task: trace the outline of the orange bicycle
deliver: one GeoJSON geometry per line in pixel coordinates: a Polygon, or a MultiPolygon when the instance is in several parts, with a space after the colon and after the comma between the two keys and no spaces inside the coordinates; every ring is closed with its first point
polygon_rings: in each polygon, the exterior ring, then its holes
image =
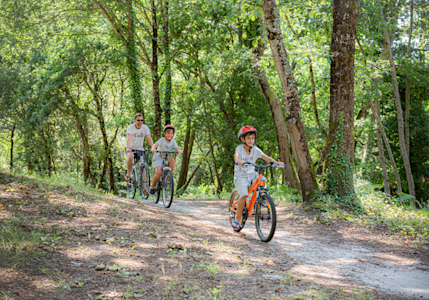
{"type": "MultiPolygon", "coordinates": [[[[262,179],[262,170],[269,168],[267,167],[286,167],[286,164],[283,166],[278,165],[271,162],[269,165],[258,165],[244,161],[243,165],[247,165],[254,166],[259,174],[256,180],[249,189],[248,193],[250,201],[246,201],[242,214],[242,226],[235,231],[239,232],[244,226],[248,216],[253,216],[253,210],[255,210],[255,225],[259,238],[264,242],[269,242],[273,237],[276,227],[276,208],[274,202],[269,194],[269,190],[263,186],[262,179]],[[249,196],[253,193],[252,197],[249,196]]],[[[235,219],[238,203],[240,197],[237,190],[234,190],[230,196],[229,209],[229,217],[231,225],[235,219]]]]}

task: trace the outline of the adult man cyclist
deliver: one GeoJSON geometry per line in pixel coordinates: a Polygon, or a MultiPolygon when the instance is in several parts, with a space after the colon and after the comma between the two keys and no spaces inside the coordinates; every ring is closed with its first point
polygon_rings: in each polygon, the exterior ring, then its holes
{"type": "Polygon", "coordinates": [[[153,145],[153,141],[151,137],[149,127],[143,123],[143,114],[137,112],[134,117],[135,124],[129,125],[126,132],[127,136],[126,147],[126,151],[125,153],[127,157],[127,173],[124,180],[128,181],[130,178],[130,174],[133,163],[133,160],[135,155],[131,150],[144,150],[144,141],[145,136],[151,148],[153,145]]]}

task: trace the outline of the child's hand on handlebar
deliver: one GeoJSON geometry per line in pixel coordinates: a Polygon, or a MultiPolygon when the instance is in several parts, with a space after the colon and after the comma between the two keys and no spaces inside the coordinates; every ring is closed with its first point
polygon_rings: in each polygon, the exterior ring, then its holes
{"type": "Polygon", "coordinates": [[[127,150],[126,148],[126,152],[131,153],[132,151],[132,150],[128,148],[127,150]]]}
{"type": "Polygon", "coordinates": [[[151,151],[154,155],[156,153],[156,149],[151,149],[151,151]]]}

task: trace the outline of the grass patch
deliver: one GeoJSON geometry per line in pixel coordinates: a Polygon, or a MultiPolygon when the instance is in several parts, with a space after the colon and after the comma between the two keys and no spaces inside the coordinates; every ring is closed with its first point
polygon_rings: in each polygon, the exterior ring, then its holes
{"type": "Polygon", "coordinates": [[[321,209],[325,212],[325,216],[331,219],[337,218],[352,222],[371,229],[377,226],[383,226],[391,231],[413,237],[424,243],[429,240],[429,214],[426,207],[420,210],[415,209],[402,203],[400,199],[385,194],[376,190],[377,187],[364,180],[356,179],[355,184],[355,195],[349,198],[343,198],[339,199],[328,195],[321,195],[321,209]],[[359,203],[358,208],[352,209],[351,203],[359,203]]]}
{"type": "Polygon", "coordinates": [[[9,219],[11,220],[0,220],[0,261],[10,263],[19,264],[29,257],[40,256],[40,253],[35,253],[38,247],[43,244],[42,237],[44,236],[42,232],[32,229],[28,229],[15,220],[9,219]]]}

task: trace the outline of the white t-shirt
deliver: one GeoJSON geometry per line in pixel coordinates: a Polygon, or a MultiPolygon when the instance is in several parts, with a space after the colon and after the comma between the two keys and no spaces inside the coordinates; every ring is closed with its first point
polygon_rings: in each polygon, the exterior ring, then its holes
{"type": "Polygon", "coordinates": [[[144,150],[143,145],[145,137],[147,134],[151,134],[148,126],[144,124],[143,123],[140,129],[136,128],[135,124],[131,124],[133,125],[128,126],[126,133],[130,133],[132,135],[130,143],[129,148],[133,150],[144,150]]]}
{"type": "MultiPolygon", "coordinates": [[[[158,143],[159,147],[158,145],[157,151],[173,151],[174,148],[178,147],[178,145],[175,139],[171,139],[169,143],[165,137],[161,137],[156,143],[158,143]]],[[[157,158],[161,158],[161,154],[159,153],[155,153],[153,157],[154,161],[157,158]]]]}
{"type": "MultiPolygon", "coordinates": [[[[236,148],[235,152],[240,154],[239,159],[245,162],[255,163],[257,159],[262,157],[264,154],[258,147],[254,146],[251,149],[250,154],[248,154],[244,148],[244,147],[243,143],[236,148]]],[[[235,165],[235,175],[248,175],[254,172],[255,168],[254,166],[243,166],[235,165]]]]}

